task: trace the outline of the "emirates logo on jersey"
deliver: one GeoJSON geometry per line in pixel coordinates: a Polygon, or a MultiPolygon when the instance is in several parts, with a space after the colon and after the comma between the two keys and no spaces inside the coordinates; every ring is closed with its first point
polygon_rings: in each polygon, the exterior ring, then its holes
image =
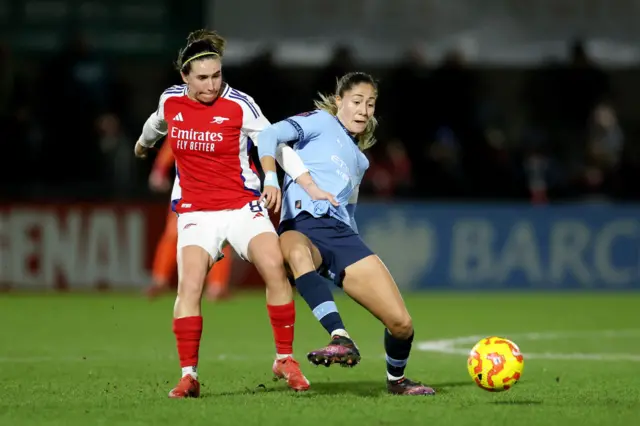
{"type": "Polygon", "coordinates": [[[176,149],[181,150],[197,151],[210,152],[214,152],[215,148],[215,143],[219,143],[224,140],[223,133],[219,132],[203,131],[199,131],[192,128],[190,129],[181,129],[177,127],[171,127],[171,138],[176,139],[176,149]]]}
{"type": "Polygon", "coordinates": [[[192,128],[187,130],[176,127],[172,127],[171,132],[171,137],[176,139],[180,139],[184,140],[202,142],[223,142],[223,134],[220,132],[202,131],[198,131],[192,128]]]}

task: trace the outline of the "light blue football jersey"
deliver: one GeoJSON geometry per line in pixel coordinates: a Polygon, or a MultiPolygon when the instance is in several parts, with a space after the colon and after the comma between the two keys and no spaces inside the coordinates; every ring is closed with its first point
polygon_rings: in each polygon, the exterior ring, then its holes
{"type": "Polygon", "coordinates": [[[260,157],[274,154],[276,143],[289,143],[301,158],[318,187],[333,194],[339,204],[338,208],[325,200],[312,200],[305,190],[292,180],[290,176],[286,175],[283,187],[283,203],[281,221],[294,218],[304,210],[317,218],[328,214],[352,227],[357,233],[357,228],[352,218],[359,186],[365,173],[369,166],[369,161],[357,146],[357,142],[335,116],[322,110],[316,110],[294,116],[274,124],[260,134],[258,146],[260,157]]]}

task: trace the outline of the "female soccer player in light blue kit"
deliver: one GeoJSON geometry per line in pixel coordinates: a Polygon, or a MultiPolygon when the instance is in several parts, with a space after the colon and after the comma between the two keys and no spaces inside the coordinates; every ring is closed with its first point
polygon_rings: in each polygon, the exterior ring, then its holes
{"type": "Polygon", "coordinates": [[[359,362],[360,356],[358,349],[346,331],[327,282],[320,274],[330,278],[353,299],[368,310],[385,325],[384,337],[387,366],[387,390],[393,394],[410,395],[431,395],[435,393],[433,389],[405,377],[404,372],[409,356],[414,335],[413,324],[396,284],[383,263],[360,239],[354,217],[359,185],[370,163],[362,152],[374,144],[373,133],[377,124],[374,114],[377,95],[377,85],[372,77],[364,73],[350,73],[339,79],[334,97],[323,96],[316,103],[316,110],[295,116],[271,125],[260,134],[258,148],[261,161],[266,174],[265,186],[278,186],[274,157],[278,144],[291,143],[309,171],[294,181],[287,175],[284,181],[282,214],[279,230],[282,252],[295,280],[295,286],[331,337],[331,341],[327,346],[307,354],[313,364],[353,366],[359,362]],[[327,196],[319,187],[334,196],[327,196]]]}

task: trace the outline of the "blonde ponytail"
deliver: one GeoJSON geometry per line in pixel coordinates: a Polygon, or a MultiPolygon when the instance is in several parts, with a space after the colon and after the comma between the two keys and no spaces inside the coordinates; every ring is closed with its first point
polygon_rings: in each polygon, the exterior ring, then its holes
{"type": "Polygon", "coordinates": [[[320,93],[319,94],[319,99],[313,102],[316,109],[322,110],[327,112],[335,116],[337,113],[338,109],[335,96],[330,96],[320,93]]]}

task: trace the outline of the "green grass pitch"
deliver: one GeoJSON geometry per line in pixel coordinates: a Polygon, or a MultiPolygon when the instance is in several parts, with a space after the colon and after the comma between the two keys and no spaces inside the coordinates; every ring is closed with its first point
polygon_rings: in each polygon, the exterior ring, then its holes
{"type": "Polygon", "coordinates": [[[381,425],[633,425],[640,421],[640,294],[426,293],[406,295],[417,333],[406,375],[434,386],[439,393],[434,397],[402,397],[386,395],[381,325],[353,302],[340,296],[337,300],[349,329],[363,353],[362,363],[354,369],[314,367],[306,362],[305,352],[325,344],[329,340],[302,300],[298,300],[295,353],[312,385],[307,393],[290,392],[284,383],[271,381],[273,346],[263,294],[244,294],[222,304],[204,304],[205,326],[200,354],[200,375],[204,393],[199,400],[168,400],[167,393],[180,376],[171,324],[172,298],[167,297],[151,303],[138,296],[105,294],[4,295],[0,296],[0,425],[256,425],[267,426],[332,424],[381,425]],[[526,357],[523,379],[508,392],[490,393],[477,388],[467,374],[465,352],[471,348],[474,336],[499,335],[515,340],[526,357]]]}

